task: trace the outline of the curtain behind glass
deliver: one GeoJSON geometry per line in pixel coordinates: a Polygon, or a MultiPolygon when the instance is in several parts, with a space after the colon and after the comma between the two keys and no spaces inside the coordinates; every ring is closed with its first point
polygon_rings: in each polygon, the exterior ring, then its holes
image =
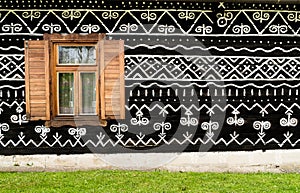
{"type": "Polygon", "coordinates": [[[59,81],[58,83],[59,95],[59,114],[74,114],[74,74],[72,73],[59,73],[58,77],[59,81]]]}

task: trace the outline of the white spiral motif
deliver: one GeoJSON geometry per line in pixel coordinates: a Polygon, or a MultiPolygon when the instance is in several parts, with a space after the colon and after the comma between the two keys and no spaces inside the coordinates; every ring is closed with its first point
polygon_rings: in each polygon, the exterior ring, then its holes
{"type": "Polygon", "coordinates": [[[147,13],[143,13],[141,14],[141,18],[145,20],[147,19],[148,21],[153,20],[154,20],[158,17],[157,16],[155,13],[151,13],[148,11],[147,13]]]}
{"type": "Polygon", "coordinates": [[[219,127],[219,123],[217,122],[212,122],[211,127],[212,130],[217,130],[219,127]]]}
{"type": "Polygon", "coordinates": [[[257,130],[261,130],[261,133],[263,130],[267,130],[271,128],[271,123],[268,121],[255,121],[253,124],[253,128],[257,130]]]}
{"type": "Polygon", "coordinates": [[[40,134],[42,135],[40,136],[44,136],[42,137],[46,136],[46,134],[50,132],[50,128],[48,128],[44,126],[36,126],[35,128],[35,132],[36,132],[40,134]]]}
{"type": "Polygon", "coordinates": [[[81,15],[80,11],[69,11],[67,10],[62,13],[62,17],[66,19],[68,18],[72,18],[70,19],[73,20],[73,18],[80,18],[81,16],[81,15]]]}
{"type": "Polygon", "coordinates": [[[22,29],[22,25],[17,23],[18,24],[16,24],[10,23],[12,24],[7,24],[2,26],[2,30],[5,32],[9,32],[13,33],[16,32],[20,32],[22,29]]]}
{"type": "Polygon", "coordinates": [[[242,118],[238,118],[237,121],[237,125],[240,126],[244,125],[244,119],[242,118]]]}
{"type": "Polygon", "coordinates": [[[80,137],[85,135],[86,133],[86,128],[70,128],[68,131],[70,135],[72,135],[76,137],[80,137]]]}
{"type": "Polygon", "coordinates": [[[235,119],[233,117],[229,117],[230,118],[227,118],[226,122],[228,123],[226,124],[233,125],[235,123],[235,119]]]}
{"type": "Polygon", "coordinates": [[[133,24],[127,23],[129,24],[124,24],[120,25],[119,29],[120,31],[129,33],[130,31],[134,32],[138,30],[138,25],[137,24],[133,24]]]}
{"type": "Polygon", "coordinates": [[[27,18],[31,17],[31,19],[34,18],[39,18],[41,16],[41,12],[37,11],[33,12],[34,11],[29,12],[27,11],[22,13],[23,18],[27,18]]]}
{"type": "Polygon", "coordinates": [[[189,11],[185,12],[180,12],[178,15],[179,18],[182,19],[186,19],[186,20],[190,19],[194,19],[195,17],[195,13],[191,12],[187,12],[189,11]]]}
{"type": "Polygon", "coordinates": [[[226,122],[228,123],[226,124],[232,125],[236,125],[240,126],[244,125],[244,119],[243,118],[239,118],[235,117],[236,118],[230,117],[228,118],[227,118],[226,122]]]}
{"type": "Polygon", "coordinates": [[[125,124],[120,124],[120,123],[117,125],[114,124],[110,126],[110,130],[113,132],[127,132],[128,130],[128,126],[125,124]]]}
{"type": "Polygon", "coordinates": [[[289,21],[293,21],[298,22],[300,19],[300,14],[299,14],[295,12],[296,13],[292,13],[288,14],[288,16],[287,17],[289,21]]]}
{"type": "Polygon", "coordinates": [[[49,26],[49,24],[44,24],[42,27],[43,30],[46,31],[50,31],[51,35],[53,32],[60,32],[61,30],[61,26],[58,24],[52,24],[52,22],[49,26]]]}
{"type": "Polygon", "coordinates": [[[153,126],[154,130],[158,130],[157,131],[162,129],[163,128],[163,124],[161,123],[155,123],[153,126]]]}
{"type": "Polygon", "coordinates": [[[284,127],[286,127],[290,126],[294,127],[298,124],[298,120],[295,118],[290,118],[290,116],[289,114],[287,119],[285,118],[281,118],[280,121],[280,125],[284,127]]]}
{"type": "Polygon", "coordinates": [[[291,118],[290,121],[290,125],[292,126],[296,126],[298,122],[299,121],[295,118],[291,118]]]}
{"type": "Polygon", "coordinates": [[[192,117],[193,118],[187,117],[189,118],[183,117],[180,119],[180,123],[185,126],[187,125],[188,126],[192,125],[193,126],[199,125],[198,124],[198,120],[196,118],[192,117]]]}
{"type": "Polygon", "coordinates": [[[256,130],[261,130],[262,127],[262,123],[259,121],[255,121],[253,124],[253,128],[256,130]]]}
{"type": "Polygon", "coordinates": [[[158,31],[166,34],[168,33],[172,33],[175,32],[175,27],[173,25],[167,26],[169,25],[159,25],[158,27],[158,31]]]}
{"type": "Polygon", "coordinates": [[[219,27],[224,27],[229,23],[227,22],[233,18],[233,14],[230,12],[226,12],[226,14],[225,12],[223,16],[222,13],[218,13],[216,16],[218,17],[217,23],[219,27]]]}
{"type": "Polygon", "coordinates": [[[218,122],[214,122],[208,121],[210,122],[204,122],[201,124],[201,128],[204,130],[209,130],[210,133],[211,131],[212,130],[217,130],[219,127],[219,123],[218,122]]]}
{"type": "Polygon", "coordinates": [[[260,22],[261,24],[263,20],[269,20],[270,16],[270,14],[266,12],[264,13],[260,11],[261,12],[255,12],[253,15],[253,19],[255,20],[259,20],[260,22]]]}
{"type": "Polygon", "coordinates": [[[241,34],[241,35],[245,33],[246,34],[250,32],[251,30],[250,26],[249,25],[245,25],[241,24],[242,25],[235,25],[232,30],[234,32],[232,33],[240,34],[241,34]]]}
{"type": "Polygon", "coordinates": [[[19,117],[16,115],[12,115],[11,117],[11,121],[14,123],[18,123],[19,121],[19,117]]]}
{"type": "Polygon", "coordinates": [[[281,25],[277,24],[279,25],[271,25],[269,28],[270,32],[273,33],[283,34],[287,32],[287,28],[288,29],[286,25],[281,25]]]}
{"type": "Polygon", "coordinates": [[[143,117],[142,118],[138,117],[140,118],[132,118],[131,120],[131,124],[134,125],[145,125],[149,124],[149,120],[147,118],[143,117]]]}
{"type": "Polygon", "coordinates": [[[161,130],[163,131],[164,130],[170,130],[171,129],[171,125],[168,121],[167,123],[161,122],[163,123],[155,123],[153,126],[154,130],[158,130],[156,131],[161,130]]]}
{"type": "Polygon", "coordinates": [[[212,33],[213,28],[211,27],[213,26],[205,26],[205,24],[201,25],[203,26],[197,26],[195,30],[195,32],[199,33],[208,34],[212,33]]]}
{"type": "Polygon", "coordinates": [[[92,33],[93,32],[97,32],[101,29],[100,28],[98,25],[94,25],[88,24],[90,25],[82,25],[81,27],[81,31],[84,32],[92,33]]]}
{"type": "Polygon", "coordinates": [[[8,131],[9,129],[9,125],[6,123],[2,123],[4,124],[0,124],[0,130],[3,131],[8,131]]]}
{"type": "Polygon", "coordinates": [[[102,13],[102,17],[105,19],[115,19],[119,17],[119,13],[118,12],[114,12],[110,11],[108,12],[104,12],[102,13]]]}

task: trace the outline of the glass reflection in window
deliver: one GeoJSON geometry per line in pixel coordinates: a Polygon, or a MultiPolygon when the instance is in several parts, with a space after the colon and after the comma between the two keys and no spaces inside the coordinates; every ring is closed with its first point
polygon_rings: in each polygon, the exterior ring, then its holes
{"type": "Polygon", "coordinates": [[[59,46],[58,50],[59,52],[59,61],[58,61],[60,65],[91,65],[95,64],[96,59],[96,55],[95,46],[59,46]]]}
{"type": "Polygon", "coordinates": [[[59,73],[58,76],[58,89],[59,95],[58,93],[59,107],[59,114],[67,115],[71,115],[74,114],[74,74],[72,73],[59,73]]]}
{"type": "Polygon", "coordinates": [[[81,89],[81,114],[96,114],[96,82],[95,73],[80,73],[81,89]]]}

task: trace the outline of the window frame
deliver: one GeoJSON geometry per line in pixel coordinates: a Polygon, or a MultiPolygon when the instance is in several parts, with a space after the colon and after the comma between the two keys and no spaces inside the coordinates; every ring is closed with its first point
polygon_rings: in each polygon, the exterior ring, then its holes
{"type": "MultiPolygon", "coordinates": [[[[61,126],[66,124],[73,125],[74,121],[78,120],[76,124],[80,123],[84,124],[85,121],[98,119],[101,115],[100,108],[101,107],[99,94],[100,90],[100,58],[100,46],[99,42],[105,38],[105,34],[90,34],[86,35],[74,34],[65,35],[57,34],[44,34],[44,40],[49,40],[49,44],[50,52],[49,51],[50,58],[49,63],[50,75],[52,76],[52,80],[50,77],[50,82],[51,97],[50,95],[51,125],[54,126],[61,126]],[[80,72],[95,72],[96,80],[96,111],[95,115],[84,115],[80,114],[80,110],[74,106],[74,115],[60,115],[58,112],[58,90],[57,86],[58,82],[57,72],[74,72],[74,83],[77,90],[79,91],[80,77],[80,72]],[[90,45],[95,46],[96,55],[96,59],[95,64],[86,64],[82,65],[78,64],[73,65],[67,64],[68,65],[59,64],[59,52],[58,47],[64,45],[84,45],[82,46],[90,45]]],[[[74,101],[74,105],[80,105],[79,96],[79,92],[74,91],[74,97],[77,102],[74,101]]],[[[106,124],[106,121],[100,120],[100,123],[106,124]]]]}
{"type": "Polygon", "coordinates": [[[107,40],[104,34],[94,34],[44,34],[43,40],[29,40],[24,42],[25,52],[25,77],[26,99],[26,113],[28,120],[33,121],[44,120],[46,125],[56,127],[60,127],[66,125],[78,126],[78,124],[83,125],[100,125],[106,125],[106,120],[113,119],[125,119],[125,105],[124,54],[124,40],[107,40]],[[83,114],[79,115],[79,109],[76,116],[58,116],[58,107],[57,103],[58,87],[57,72],[73,72],[77,73],[76,85],[80,86],[80,72],[91,72],[96,73],[96,103],[96,115],[91,116],[83,114]],[[78,64],[74,65],[57,65],[58,49],[57,45],[72,45],[70,44],[85,45],[91,45],[96,46],[96,65],[82,65],[78,64]],[[120,91],[116,94],[112,93],[116,89],[120,91]],[[36,74],[42,75],[38,78],[36,74]]]}
{"type": "Polygon", "coordinates": [[[53,42],[53,52],[49,53],[53,56],[54,60],[50,64],[50,68],[53,69],[52,77],[54,78],[52,92],[54,96],[52,106],[53,106],[52,111],[54,117],[58,117],[62,118],[64,117],[93,116],[99,116],[100,114],[98,106],[100,106],[100,98],[97,94],[99,90],[100,84],[99,82],[100,78],[100,67],[99,63],[101,62],[96,59],[100,58],[99,53],[99,47],[97,44],[97,42],[93,43],[78,42],[76,43],[70,42],[61,42],[57,43],[53,42]],[[95,46],[95,51],[96,57],[95,64],[59,64],[59,46],[95,46]],[[96,105],[95,114],[81,114],[81,103],[80,84],[81,82],[80,77],[80,73],[84,72],[86,73],[90,72],[95,73],[96,89],[96,105]],[[60,114],[59,109],[59,97],[58,74],[61,73],[74,73],[74,114],[60,114]]]}
{"type": "MultiPolygon", "coordinates": [[[[56,73],[56,80],[57,80],[56,82],[57,90],[55,94],[57,103],[57,115],[60,116],[75,116],[75,110],[76,112],[75,107],[76,109],[75,105],[76,95],[76,91],[74,88],[73,95],[73,113],[71,114],[64,114],[59,112],[60,107],[59,102],[59,88],[60,90],[59,83],[59,78],[58,78],[60,73],[68,73],[73,74],[73,87],[75,88],[76,83],[74,82],[76,81],[75,72],[69,71],[63,71],[65,72],[60,71],[56,73]]],[[[53,84],[55,84],[54,82],[53,84]]]]}

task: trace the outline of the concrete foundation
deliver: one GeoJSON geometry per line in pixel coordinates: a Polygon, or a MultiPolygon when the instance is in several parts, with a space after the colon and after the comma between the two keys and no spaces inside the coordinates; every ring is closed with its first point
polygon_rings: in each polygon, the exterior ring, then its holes
{"type": "Polygon", "coordinates": [[[0,171],[66,171],[85,170],[108,169],[144,170],[152,170],[156,169],[174,171],[216,172],[300,172],[300,150],[271,150],[264,152],[260,151],[244,152],[218,152],[196,153],[162,153],[132,154],[93,154],[59,155],[26,155],[4,156],[0,156],[0,171]]]}

